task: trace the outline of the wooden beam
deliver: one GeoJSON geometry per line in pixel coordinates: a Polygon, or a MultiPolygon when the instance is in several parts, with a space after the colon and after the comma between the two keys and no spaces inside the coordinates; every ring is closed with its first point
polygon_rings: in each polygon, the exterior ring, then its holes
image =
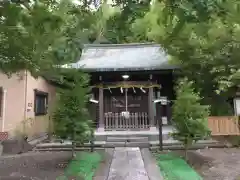
{"type": "Polygon", "coordinates": [[[119,87],[126,88],[133,87],[140,88],[140,87],[144,88],[148,88],[152,87],[161,88],[161,85],[154,82],[148,81],[116,81],[118,82],[113,82],[97,84],[92,87],[94,87],[101,88],[99,87],[106,88],[121,88],[119,87]]]}

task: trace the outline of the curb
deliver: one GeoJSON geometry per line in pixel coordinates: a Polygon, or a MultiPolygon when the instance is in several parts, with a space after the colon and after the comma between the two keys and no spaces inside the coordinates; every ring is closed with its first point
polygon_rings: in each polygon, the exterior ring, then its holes
{"type": "Polygon", "coordinates": [[[107,156],[106,160],[107,158],[106,164],[103,164],[98,167],[93,178],[93,180],[107,180],[108,178],[109,172],[113,157],[114,151],[114,149],[106,149],[105,151],[105,155],[107,156]]]}
{"type": "Polygon", "coordinates": [[[141,150],[142,158],[143,159],[145,168],[148,174],[149,180],[164,180],[164,179],[158,166],[157,167],[157,163],[156,161],[152,156],[151,152],[149,151],[150,150],[145,148],[141,150]]]}

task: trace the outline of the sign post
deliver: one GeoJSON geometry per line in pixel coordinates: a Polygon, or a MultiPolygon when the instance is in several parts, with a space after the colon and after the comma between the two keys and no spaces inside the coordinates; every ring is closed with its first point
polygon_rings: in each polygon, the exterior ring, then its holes
{"type": "MultiPolygon", "coordinates": [[[[162,115],[160,110],[159,113],[160,111],[159,118],[160,116],[159,121],[158,129],[159,133],[159,150],[162,151],[163,151],[163,145],[162,130],[162,124],[163,126],[162,119],[162,115]]],[[[161,97],[158,99],[154,100],[154,102],[156,105],[157,108],[158,106],[161,110],[162,106],[167,105],[168,101],[167,102],[167,97],[161,97]]]]}
{"type": "Polygon", "coordinates": [[[159,131],[159,150],[162,151],[163,151],[163,144],[162,131],[162,116],[160,116],[158,129],[159,131]]]}

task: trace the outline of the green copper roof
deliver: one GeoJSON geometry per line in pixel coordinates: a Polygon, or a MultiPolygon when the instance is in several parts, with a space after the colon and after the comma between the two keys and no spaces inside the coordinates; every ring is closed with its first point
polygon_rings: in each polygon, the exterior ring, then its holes
{"type": "Polygon", "coordinates": [[[175,69],[176,67],[168,63],[167,56],[166,54],[158,44],[93,44],[89,45],[85,45],[85,47],[83,50],[82,55],[79,61],[70,65],[73,68],[81,68],[92,71],[105,71],[138,70],[147,70],[170,69],[175,69]]]}

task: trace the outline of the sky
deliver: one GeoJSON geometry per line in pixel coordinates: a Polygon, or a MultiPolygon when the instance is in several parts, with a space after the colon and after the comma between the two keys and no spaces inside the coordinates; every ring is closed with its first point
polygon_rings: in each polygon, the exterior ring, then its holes
{"type": "MultiPolygon", "coordinates": [[[[93,2],[91,6],[90,4],[90,8],[94,10],[96,10],[99,6],[102,1],[103,3],[103,0],[93,0],[93,2]],[[98,5],[97,7],[95,6],[98,5]]],[[[82,2],[83,4],[82,0],[73,0],[73,2],[80,5],[82,2]]],[[[112,4],[112,0],[107,0],[108,5],[109,4],[112,4]]]]}

